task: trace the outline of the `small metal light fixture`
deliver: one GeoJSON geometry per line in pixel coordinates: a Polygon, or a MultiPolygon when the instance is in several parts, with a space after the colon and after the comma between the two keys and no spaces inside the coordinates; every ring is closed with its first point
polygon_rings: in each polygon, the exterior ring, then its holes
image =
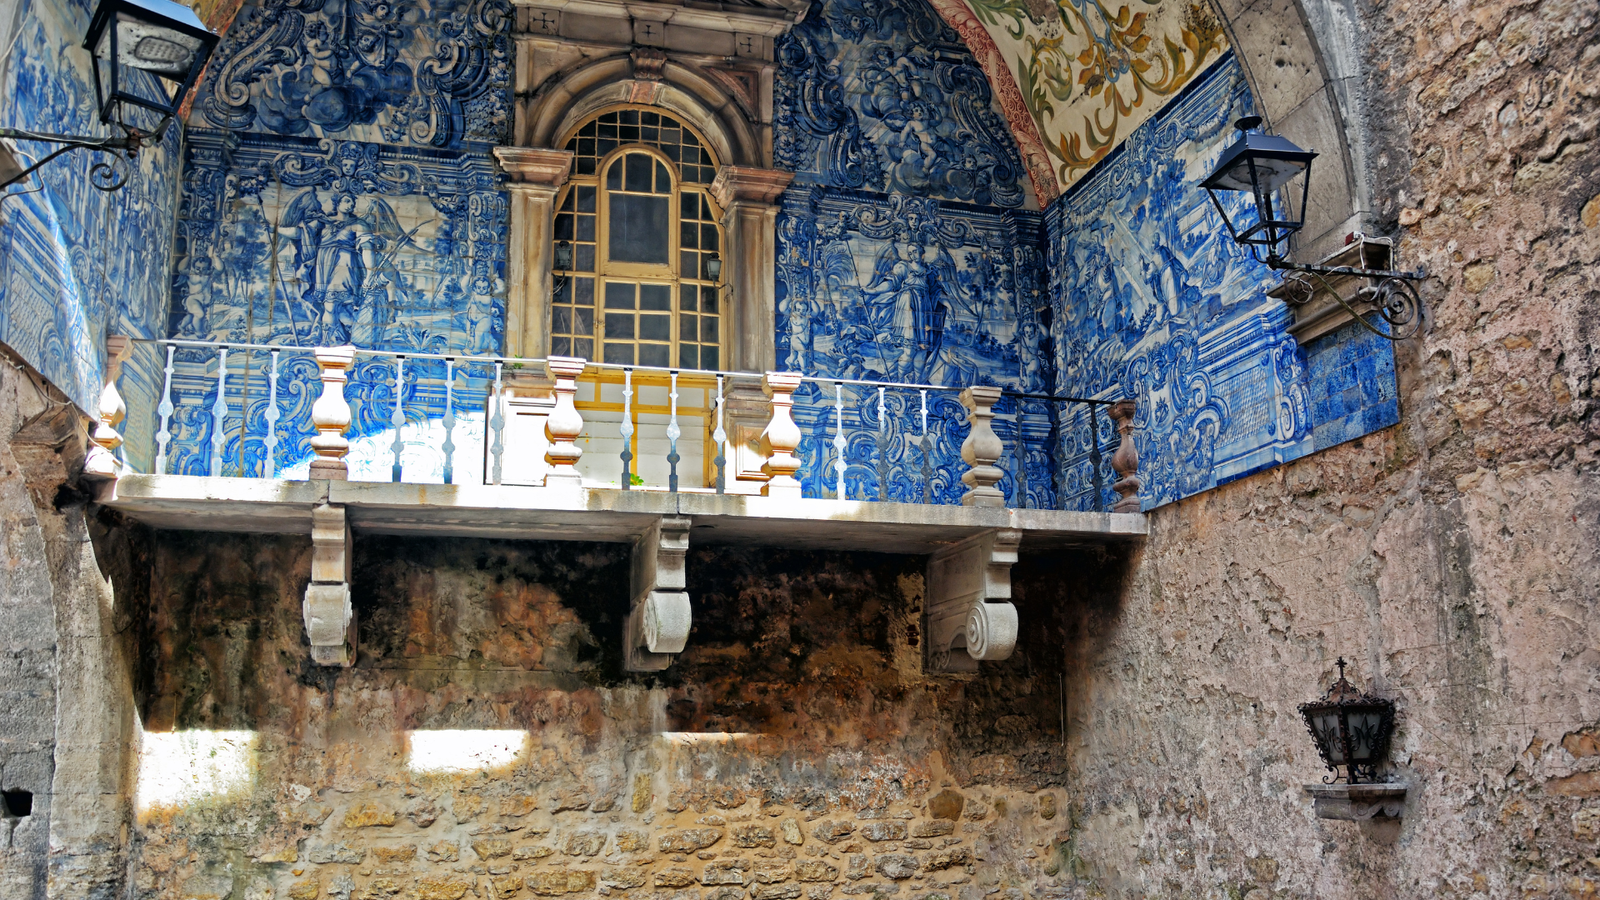
{"type": "Polygon", "coordinates": [[[554,245],[553,252],[553,260],[554,280],[552,286],[552,292],[558,294],[565,290],[570,277],[567,273],[571,270],[573,263],[573,246],[571,242],[566,240],[561,240],[554,245]]]}
{"type": "MultiPolygon", "coordinates": [[[[1261,117],[1247,116],[1236,121],[1241,137],[1224,151],[1216,168],[1202,183],[1235,243],[1248,247],[1253,258],[1274,270],[1285,270],[1316,279],[1355,319],[1373,333],[1398,341],[1415,334],[1421,323],[1422,301],[1412,282],[1427,277],[1424,271],[1413,272],[1296,264],[1287,258],[1288,242],[1302,228],[1309,195],[1310,167],[1318,153],[1300,148],[1286,138],[1254,132],[1262,123],[1261,117]],[[1361,299],[1371,300],[1388,329],[1376,328],[1325,281],[1328,275],[1354,276],[1367,279],[1369,284],[1361,289],[1361,299]],[[1218,192],[1244,192],[1252,198],[1255,215],[1254,223],[1230,219],[1218,192]],[[1299,176],[1302,180],[1297,213],[1275,199],[1275,195],[1299,176]]],[[[1307,303],[1317,291],[1307,282],[1295,302],[1307,303]]]]}
{"type": "MultiPolygon", "coordinates": [[[[91,53],[99,119],[114,128],[114,134],[104,138],[0,128],[0,138],[64,145],[0,183],[0,190],[21,181],[48,162],[74,148],[124,153],[130,161],[146,142],[159,141],[200,76],[218,40],[191,10],[171,0],[101,0],[91,19],[84,46],[91,53]],[[139,126],[135,107],[159,115],[158,123],[147,130],[139,126]],[[154,79],[139,78],[134,71],[148,72],[154,79]]],[[[126,175],[103,160],[91,168],[91,184],[104,191],[114,191],[126,183],[126,175]]]]}
{"type": "Polygon", "coordinates": [[[717,253],[712,253],[704,262],[706,277],[713,282],[719,285],[721,285],[722,261],[717,253]]]}
{"type": "Polygon", "coordinates": [[[1345,766],[1347,784],[1374,783],[1378,781],[1376,770],[1387,754],[1394,724],[1394,702],[1358,690],[1344,678],[1345,661],[1342,657],[1337,660],[1339,676],[1322,700],[1298,705],[1299,710],[1326,766],[1334,774],[1323,779],[1325,784],[1339,781],[1338,766],[1345,766]]]}

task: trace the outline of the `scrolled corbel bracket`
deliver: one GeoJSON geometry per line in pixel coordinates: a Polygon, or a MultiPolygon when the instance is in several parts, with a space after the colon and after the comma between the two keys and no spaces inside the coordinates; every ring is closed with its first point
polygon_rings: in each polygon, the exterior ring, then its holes
{"type": "Polygon", "coordinates": [[[1011,567],[1016,563],[1021,531],[994,528],[932,554],[927,567],[925,615],[925,669],[930,673],[975,672],[979,662],[1009,659],[1015,648],[1020,622],[1011,601],[1011,567]]]}
{"type": "Polygon", "coordinates": [[[324,503],[313,509],[311,578],[303,600],[303,619],[313,661],[318,665],[348,667],[354,664],[357,651],[357,635],[356,622],[350,598],[349,584],[351,568],[351,533],[344,507],[324,503]]]}
{"type": "Polygon", "coordinates": [[[1314,814],[1319,818],[1348,821],[1364,821],[1402,818],[1404,812],[1407,790],[1405,785],[1392,783],[1360,784],[1334,783],[1304,785],[1305,792],[1312,797],[1314,814]]]}
{"type": "Polygon", "coordinates": [[[625,626],[625,667],[630,671],[659,671],[665,669],[685,647],[692,622],[691,604],[686,590],[685,560],[689,542],[690,518],[661,517],[634,543],[631,584],[632,604],[625,626]]]}

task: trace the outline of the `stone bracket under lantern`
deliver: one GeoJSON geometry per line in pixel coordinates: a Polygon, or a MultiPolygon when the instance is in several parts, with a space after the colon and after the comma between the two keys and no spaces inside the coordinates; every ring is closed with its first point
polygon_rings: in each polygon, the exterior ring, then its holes
{"type": "Polygon", "coordinates": [[[348,667],[354,664],[357,650],[357,629],[349,591],[352,550],[350,526],[343,506],[323,503],[312,510],[312,539],[313,549],[310,580],[303,601],[304,624],[313,659],[318,665],[348,667]]]}
{"type": "Polygon", "coordinates": [[[691,524],[689,517],[663,517],[656,520],[634,543],[631,582],[632,605],[625,626],[625,666],[630,671],[657,671],[665,669],[685,646],[692,622],[692,611],[686,587],[685,562],[691,524]]]}
{"type": "Polygon", "coordinates": [[[1306,784],[1303,790],[1313,798],[1313,808],[1317,818],[1351,821],[1365,821],[1377,819],[1396,819],[1402,817],[1407,790],[1404,785],[1387,783],[1371,784],[1337,784],[1306,784]]]}
{"type": "MultiPolygon", "coordinates": [[[[1350,308],[1364,316],[1377,310],[1367,290],[1369,280],[1355,275],[1337,274],[1317,278],[1307,274],[1289,273],[1280,285],[1269,290],[1268,295],[1284,301],[1293,315],[1293,321],[1287,330],[1303,346],[1316,339],[1354,321],[1350,308]],[[1338,294],[1337,300],[1330,290],[1338,294]]],[[[1350,243],[1319,261],[1322,266],[1387,270],[1393,265],[1393,247],[1388,241],[1357,235],[1350,243]]]]}
{"type": "Polygon", "coordinates": [[[925,662],[927,672],[976,672],[979,661],[1008,659],[1015,648],[1018,632],[1018,616],[1011,599],[1011,567],[1017,562],[1021,531],[995,528],[937,551],[928,559],[924,629],[927,636],[925,662]]]}

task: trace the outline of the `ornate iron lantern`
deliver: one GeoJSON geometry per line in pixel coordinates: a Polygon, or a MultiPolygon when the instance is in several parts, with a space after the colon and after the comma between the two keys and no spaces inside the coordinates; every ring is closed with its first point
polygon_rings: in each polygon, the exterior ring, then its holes
{"type": "Polygon", "coordinates": [[[1415,334],[1422,321],[1422,299],[1411,282],[1423,279],[1426,273],[1346,267],[1296,264],[1287,258],[1288,242],[1303,226],[1309,195],[1310,169],[1317,152],[1304,150],[1285,138],[1252,131],[1261,125],[1261,117],[1247,116],[1235,122],[1241,137],[1224,151],[1215,169],[1200,185],[1205,188],[1235,243],[1249,248],[1252,257],[1269,268],[1297,273],[1301,290],[1296,291],[1294,303],[1307,303],[1318,290],[1309,283],[1314,279],[1343,305],[1355,320],[1375,334],[1397,341],[1415,334]],[[1372,325],[1325,280],[1328,275],[1356,276],[1369,282],[1360,292],[1388,326],[1385,330],[1372,325]],[[1231,219],[1219,195],[1223,192],[1244,192],[1252,198],[1253,223],[1243,214],[1231,219]],[[1279,192],[1292,193],[1290,186],[1296,177],[1302,178],[1297,212],[1279,199],[1279,192]]]}
{"type": "MultiPolygon", "coordinates": [[[[102,138],[15,129],[0,129],[0,138],[63,145],[0,184],[0,190],[22,180],[53,159],[75,148],[123,153],[131,160],[145,142],[160,140],[200,76],[218,40],[191,10],[171,0],[101,0],[91,19],[84,46],[91,54],[99,120],[115,129],[112,135],[102,138]],[[148,113],[135,113],[131,106],[160,116],[153,128],[141,128],[140,123],[148,113]],[[154,78],[139,78],[134,72],[146,72],[154,78]]],[[[91,183],[102,190],[116,190],[126,182],[126,176],[104,160],[91,168],[91,183]]]]}
{"type": "Polygon", "coordinates": [[[1345,661],[1342,657],[1337,660],[1339,676],[1322,700],[1298,705],[1299,710],[1326,766],[1334,774],[1325,783],[1338,782],[1338,766],[1345,766],[1347,784],[1377,782],[1376,767],[1386,758],[1394,723],[1394,702],[1358,690],[1344,677],[1345,661]]]}
{"type": "Polygon", "coordinates": [[[705,273],[707,278],[713,282],[720,285],[721,281],[722,265],[722,261],[718,253],[712,253],[705,261],[705,273]]]}

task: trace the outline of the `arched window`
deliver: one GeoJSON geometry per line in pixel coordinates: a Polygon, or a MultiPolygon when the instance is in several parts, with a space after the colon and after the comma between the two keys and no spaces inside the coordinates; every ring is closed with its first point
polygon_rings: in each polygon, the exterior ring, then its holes
{"type": "Polygon", "coordinates": [[[707,192],[718,166],[702,139],[674,118],[661,112],[629,108],[605,112],[580,127],[565,146],[575,154],[572,178],[561,193],[554,225],[556,283],[551,307],[550,352],[617,364],[709,369],[719,368],[723,360],[718,290],[706,273],[706,261],[721,248],[720,213],[707,192]]]}

